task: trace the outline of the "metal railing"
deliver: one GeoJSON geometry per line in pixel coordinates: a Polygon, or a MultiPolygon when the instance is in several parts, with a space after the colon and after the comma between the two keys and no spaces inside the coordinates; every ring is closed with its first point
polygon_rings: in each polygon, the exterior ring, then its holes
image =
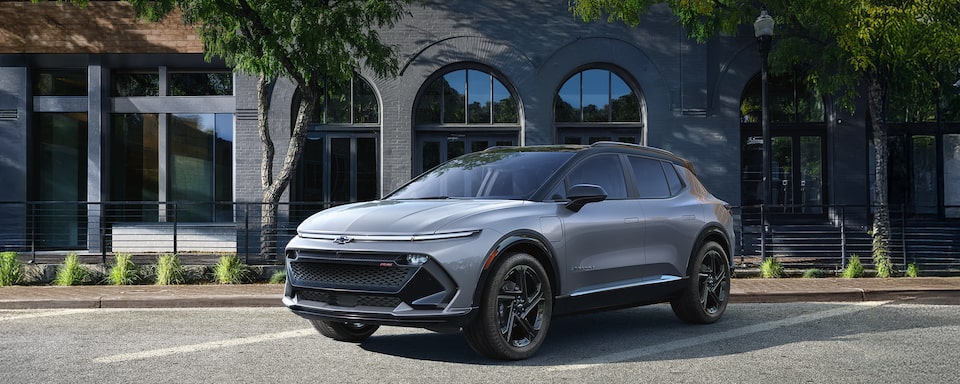
{"type": "MultiPolygon", "coordinates": [[[[343,203],[276,203],[277,218],[274,227],[263,227],[264,204],[252,202],[98,202],[32,201],[28,202],[0,202],[0,250],[18,252],[32,262],[59,262],[67,252],[76,252],[88,258],[97,257],[105,264],[108,256],[120,252],[142,255],[170,253],[188,255],[202,261],[204,257],[232,254],[241,255],[247,263],[275,263],[283,259],[278,255],[293,236],[297,225],[311,214],[343,203]]],[[[789,267],[843,268],[851,254],[859,254],[864,263],[870,265],[872,240],[870,233],[875,207],[864,205],[824,205],[820,206],[755,206],[735,207],[736,259],[743,266],[759,264],[764,256],[774,256],[789,267]]],[[[924,215],[937,207],[890,206],[890,255],[898,269],[915,262],[923,265],[925,269],[960,269],[960,218],[934,218],[924,215]]],[[[960,213],[960,207],[951,206],[945,211],[960,213]]]]}

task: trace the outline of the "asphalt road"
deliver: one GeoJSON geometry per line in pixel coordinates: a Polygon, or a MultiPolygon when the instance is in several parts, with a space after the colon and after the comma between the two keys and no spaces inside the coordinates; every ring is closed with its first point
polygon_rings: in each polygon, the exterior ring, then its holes
{"type": "Polygon", "coordinates": [[[234,383],[316,382],[325,383],[529,383],[533,382],[608,383],[900,383],[904,382],[949,383],[960,377],[960,347],[960,306],[902,302],[732,304],[721,322],[703,327],[677,322],[668,305],[662,305],[555,319],[545,345],[533,359],[517,362],[492,361],[474,354],[459,334],[436,334],[424,330],[384,327],[362,345],[334,342],[315,333],[308,323],[282,308],[12,310],[0,312],[0,383],[48,383],[65,382],[234,383]]]}

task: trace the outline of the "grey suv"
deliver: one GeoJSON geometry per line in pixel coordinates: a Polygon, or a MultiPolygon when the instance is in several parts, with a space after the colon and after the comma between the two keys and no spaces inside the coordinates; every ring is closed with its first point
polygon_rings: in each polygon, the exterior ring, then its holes
{"type": "Polygon", "coordinates": [[[730,206],[710,194],[698,180],[690,163],[660,149],[620,143],[602,142],[587,146],[496,147],[458,157],[423,174],[381,200],[344,205],[322,211],[305,220],[286,249],[287,280],[283,302],[297,314],[310,320],[321,334],[340,341],[360,342],[375,332],[380,325],[412,326],[438,331],[463,331],[470,346],[482,355],[499,359],[524,359],[534,354],[544,341],[552,317],[581,312],[642,305],[669,301],[679,319],[693,323],[711,323],[722,317],[729,298],[733,230],[730,206]]]}

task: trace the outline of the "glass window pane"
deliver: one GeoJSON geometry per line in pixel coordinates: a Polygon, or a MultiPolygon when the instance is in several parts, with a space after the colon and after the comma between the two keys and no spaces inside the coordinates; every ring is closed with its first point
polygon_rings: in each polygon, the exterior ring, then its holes
{"type": "Polygon", "coordinates": [[[822,139],[818,136],[800,136],[800,172],[801,180],[800,191],[801,195],[799,202],[803,207],[804,213],[820,213],[822,209],[823,198],[822,193],[823,174],[822,173],[822,139]]]}
{"type": "Polygon", "coordinates": [[[619,122],[637,122],[641,121],[640,114],[640,107],[638,99],[632,89],[628,86],[624,80],[615,74],[611,74],[611,95],[612,121],[619,122]]]}
{"type": "Polygon", "coordinates": [[[214,170],[214,143],[216,130],[214,114],[169,114],[169,139],[168,143],[170,176],[168,180],[171,200],[181,202],[176,213],[178,221],[189,222],[206,222],[213,221],[213,208],[215,179],[214,170]]]}
{"type": "Polygon", "coordinates": [[[944,194],[945,216],[949,218],[960,218],[960,134],[946,134],[944,137],[944,194]]]}
{"type": "Polygon", "coordinates": [[[491,123],[491,108],[492,76],[486,73],[474,70],[467,70],[468,80],[468,103],[469,118],[468,123],[491,123]]]}
{"type": "Polygon", "coordinates": [[[582,72],[583,122],[609,122],[610,80],[610,72],[605,70],[587,70],[582,72]]]}
{"type": "Polygon", "coordinates": [[[421,172],[431,169],[441,163],[440,154],[440,141],[432,140],[430,141],[424,141],[421,146],[421,161],[422,167],[421,172]]]}
{"type": "Polygon", "coordinates": [[[293,190],[297,192],[296,199],[300,201],[309,202],[324,201],[323,184],[323,162],[325,150],[325,142],[323,136],[314,136],[314,133],[308,133],[297,169],[298,169],[297,184],[293,190]]]}
{"type": "Polygon", "coordinates": [[[84,205],[68,202],[78,202],[86,200],[87,180],[87,115],[83,113],[35,113],[32,130],[33,160],[29,174],[32,186],[31,199],[41,201],[57,201],[65,203],[41,204],[35,208],[34,239],[39,247],[46,249],[55,248],[75,248],[84,244],[86,236],[86,209],[84,205]]]}
{"type": "Polygon", "coordinates": [[[377,186],[377,156],[376,139],[367,137],[356,138],[357,146],[357,178],[356,182],[357,186],[357,201],[367,201],[379,198],[379,192],[377,186]]]}
{"type": "Polygon", "coordinates": [[[159,74],[156,72],[114,72],[111,76],[111,95],[115,97],[154,96],[159,96],[159,74]]]}
{"type": "Polygon", "coordinates": [[[913,136],[912,141],[912,154],[913,160],[911,189],[912,188],[913,203],[916,213],[925,214],[935,214],[937,211],[937,200],[938,186],[936,164],[936,157],[935,138],[932,136],[913,136]]]}
{"type": "Polygon", "coordinates": [[[555,118],[557,122],[581,122],[580,80],[582,74],[578,73],[565,82],[557,95],[555,109],[555,118]]]}
{"type": "Polygon", "coordinates": [[[68,69],[50,70],[42,69],[35,72],[33,82],[33,93],[37,96],[86,96],[88,92],[87,69],[68,69]]]}
{"type": "Polygon", "coordinates": [[[110,200],[120,202],[154,202],[146,204],[122,205],[114,207],[110,211],[111,221],[157,222],[158,217],[159,163],[159,116],[155,114],[113,114],[112,119],[109,154],[110,158],[110,200]]]}
{"type": "Polygon", "coordinates": [[[650,159],[630,156],[630,161],[636,180],[640,198],[665,198],[670,196],[670,191],[660,161],[650,159]]]}
{"type": "Polygon", "coordinates": [[[466,76],[466,70],[460,70],[444,75],[442,80],[444,85],[443,94],[444,108],[443,123],[465,123],[465,110],[466,76]]]}
{"type": "Polygon", "coordinates": [[[494,123],[517,123],[519,120],[518,109],[518,105],[512,94],[507,89],[500,81],[494,78],[493,83],[493,97],[494,119],[494,123]]]}
{"type": "Polygon", "coordinates": [[[678,194],[680,190],[684,187],[684,183],[680,178],[674,165],[670,163],[665,162],[661,162],[661,165],[666,176],[670,190],[671,196],[678,194]]]}
{"type": "Polygon", "coordinates": [[[350,93],[350,81],[342,83],[337,83],[329,84],[329,88],[323,96],[327,101],[326,106],[326,118],[325,123],[329,124],[336,123],[351,123],[350,110],[351,106],[350,93]]]}
{"type": "Polygon", "coordinates": [[[215,190],[214,195],[215,201],[228,204],[217,204],[216,209],[216,221],[221,222],[232,222],[232,206],[228,203],[233,201],[233,147],[234,127],[232,114],[215,114],[216,136],[214,150],[215,190]]]}
{"type": "Polygon", "coordinates": [[[612,155],[603,155],[588,159],[579,165],[568,176],[570,186],[583,183],[599,185],[606,191],[609,199],[621,199],[626,198],[626,186],[619,157],[612,155]]]}
{"type": "Polygon", "coordinates": [[[438,79],[428,86],[418,100],[416,119],[416,124],[437,124],[441,122],[441,96],[445,83],[442,79],[438,79]]]}
{"type": "Polygon", "coordinates": [[[228,96],[233,95],[233,75],[229,72],[171,72],[169,75],[169,95],[174,96],[228,96]]]}
{"type": "Polygon", "coordinates": [[[373,89],[366,81],[359,77],[355,77],[353,81],[354,91],[354,123],[379,123],[379,107],[377,99],[373,89]]]}
{"type": "Polygon", "coordinates": [[[488,142],[489,141],[483,140],[474,140],[471,144],[471,152],[477,152],[482,151],[489,147],[488,142]]]}
{"type": "Polygon", "coordinates": [[[351,201],[351,165],[352,167],[351,157],[350,138],[331,138],[330,176],[331,192],[331,200],[335,202],[347,202],[351,201]]]}
{"type": "Polygon", "coordinates": [[[447,149],[446,160],[453,159],[462,155],[465,153],[465,142],[460,138],[448,138],[447,143],[447,149]]]}

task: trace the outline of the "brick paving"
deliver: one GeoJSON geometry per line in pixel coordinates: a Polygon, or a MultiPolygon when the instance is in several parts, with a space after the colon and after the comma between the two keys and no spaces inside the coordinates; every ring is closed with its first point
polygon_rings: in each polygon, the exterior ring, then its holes
{"type": "MultiPolygon", "coordinates": [[[[0,287],[0,309],[63,308],[150,308],[217,307],[281,306],[282,285],[273,284],[209,285],[154,286],[150,285],[108,286],[103,285],[66,287],[46,286],[26,286],[0,287]]],[[[810,279],[793,278],[779,279],[741,278],[733,279],[731,289],[731,303],[755,302],[808,302],[819,301],[836,302],[913,299],[928,297],[945,297],[960,298],[960,277],[921,277],[917,278],[872,278],[854,279],[832,278],[810,279]]]]}

